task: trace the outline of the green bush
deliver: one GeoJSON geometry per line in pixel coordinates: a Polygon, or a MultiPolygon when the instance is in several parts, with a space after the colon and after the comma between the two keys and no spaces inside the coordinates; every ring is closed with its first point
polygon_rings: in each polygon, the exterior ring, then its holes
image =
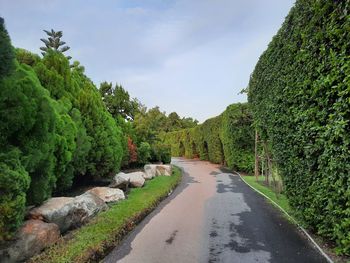
{"type": "Polygon", "coordinates": [[[72,69],[67,58],[62,53],[53,51],[48,51],[40,63],[37,63],[34,67],[42,85],[50,91],[51,97],[57,101],[57,111],[60,116],[60,120],[57,124],[56,149],[56,177],[58,178],[56,191],[62,191],[71,187],[74,178],[79,182],[83,177],[83,181],[94,180],[114,174],[119,170],[123,156],[126,150],[125,138],[122,133],[116,122],[107,110],[97,89],[93,83],[84,74],[84,68],[79,65],[79,63],[74,63],[72,69]],[[78,168],[74,164],[79,164],[78,168]]]}
{"type": "Polygon", "coordinates": [[[0,228],[0,243],[5,239],[11,238],[12,234],[22,222],[25,209],[26,197],[25,193],[29,186],[30,182],[30,178],[24,167],[21,165],[20,158],[20,151],[14,148],[5,153],[0,153],[0,228]]]}
{"type": "Polygon", "coordinates": [[[55,147],[55,126],[57,118],[54,105],[47,92],[40,84],[34,72],[27,65],[17,66],[17,70],[1,81],[0,98],[0,132],[1,136],[0,143],[1,147],[7,148],[11,146],[19,148],[22,153],[21,158],[21,163],[31,177],[31,184],[27,194],[28,203],[36,204],[40,203],[50,196],[56,180],[53,172],[55,160],[53,154],[55,147]]]}
{"type": "Polygon", "coordinates": [[[25,64],[30,66],[33,67],[42,60],[40,58],[37,54],[31,53],[31,52],[24,49],[18,48],[16,48],[16,58],[19,63],[25,64]]]}
{"type": "Polygon", "coordinates": [[[289,202],[301,219],[319,234],[335,241],[340,253],[350,254],[350,187],[349,183],[350,159],[350,91],[350,62],[349,57],[350,41],[350,18],[348,1],[316,1],[298,0],[278,32],[260,58],[251,77],[248,94],[257,128],[263,139],[268,140],[272,147],[273,156],[283,177],[289,202]]]}
{"type": "Polygon", "coordinates": [[[137,153],[138,161],[137,159],[138,164],[142,165],[146,164],[150,161],[151,157],[151,152],[152,150],[150,144],[146,142],[141,142],[138,148],[137,149],[137,153]]]}
{"type": "Polygon", "coordinates": [[[82,114],[87,134],[92,138],[91,143],[91,148],[87,157],[87,167],[85,177],[96,179],[113,175],[119,170],[124,153],[122,145],[123,136],[121,130],[117,125],[115,121],[107,110],[97,89],[89,79],[82,75],[80,75],[79,85],[81,88],[78,98],[78,108],[82,114]]]}
{"type": "Polygon", "coordinates": [[[171,149],[169,145],[168,144],[160,143],[159,142],[154,144],[151,147],[151,162],[161,162],[165,164],[167,164],[171,162],[171,149]]]}

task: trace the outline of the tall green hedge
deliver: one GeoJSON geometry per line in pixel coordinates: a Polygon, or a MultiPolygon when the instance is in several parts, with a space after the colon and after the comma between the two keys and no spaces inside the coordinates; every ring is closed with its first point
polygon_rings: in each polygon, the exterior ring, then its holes
{"type": "Polygon", "coordinates": [[[318,1],[298,0],[278,32],[260,58],[249,83],[249,99],[251,103],[256,125],[262,137],[270,142],[275,160],[283,177],[290,203],[305,222],[319,234],[335,241],[340,253],[350,254],[350,92],[350,1],[322,0],[318,1]]]}
{"type": "Polygon", "coordinates": [[[226,164],[232,169],[247,172],[252,172],[254,167],[254,129],[252,126],[252,116],[247,103],[231,104],[221,115],[207,120],[202,124],[192,128],[167,133],[163,138],[165,142],[171,146],[172,156],[183,156],[189,158],[198,157],[203,160],[208,160],[214,163],[222,164],[226,164]]]}
{"type": "Polygon", "coordinates": [[[234,104],[228,106],[222,115],[222,122],[221,135],[223,146],[225,159],[228,167],[235,170],[247,172],[252,172],[254,169],[254,135],[255,131],[252,125],[253,121],[251,112],[248,104],[244,103],[240,103],[234,104]]]}

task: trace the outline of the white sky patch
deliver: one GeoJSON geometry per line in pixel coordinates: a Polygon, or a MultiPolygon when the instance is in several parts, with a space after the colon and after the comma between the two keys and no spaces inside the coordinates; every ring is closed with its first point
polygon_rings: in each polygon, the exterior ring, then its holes
{"type": "Polygon", "coordinates": [[[281,25],[295,0],[250,0],[242,1],[222,0],[218,1],[206,0],[143,1],[133,0],[104,0],[49,1],[39,0],[28,1],[22,0],[0,0],[0,16],[4,17],[9,32],[14,45],[38,53],[41,45],[40,38],[45,37],[43,29],[63,30],[64,35],[63,39],[71,48],[69,55],[86,67],[86,73],[98,86],[100,82],[105,81],[121,83],[133,97],[137,97],[149,108],[157,105],[169,113],[176,110],[181,116],[192,116],[201,121],[219,114],[231,103],[246,100],[246,95],[238,95],[239,91],[246,87],[257,60],[281,25]]]}

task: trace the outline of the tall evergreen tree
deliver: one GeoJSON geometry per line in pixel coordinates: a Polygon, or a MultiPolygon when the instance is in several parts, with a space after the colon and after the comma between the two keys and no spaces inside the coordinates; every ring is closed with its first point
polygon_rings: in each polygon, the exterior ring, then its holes
{"type": "MultiPolygon", "coordinates": [[[[70,47],[69,46],[65,46],[66,42],[62,41],[61,39],[63,35],[63,32],[61,31],[54,31],[52,28],[51,31],[46,30],[42,30],[47,34],[48,38],[47,39],[41,38],[43,39],[39,39],[46,45],[44,47],[40,47],[40,50],[43,50],[42,55],[45,56],[49,50],[52,50],[57,51],[63,53],[70,49],[70,47]]],[[[71,59],[71,57],[67,55],[67,59],[71,59]]]]}
{"type": "Polygon", "coordinates": [[[8,33],[5,27],[5,23],[3,18],[1,16],[0,19],[0,78],[9,74],[14,68],[14,60],[15,56],[13,47],[12,47],[8,33]]]}

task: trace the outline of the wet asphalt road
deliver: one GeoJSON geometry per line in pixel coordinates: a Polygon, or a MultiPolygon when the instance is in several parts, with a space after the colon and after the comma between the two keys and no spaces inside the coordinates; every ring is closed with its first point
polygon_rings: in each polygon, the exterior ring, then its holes
{"type": "Polygon", "coordinates": [[[279,211],[270,204],[261,196],[248,187],[237,175],[222,172],[218,166],[207,162],[182,159],[173,159],[173,163],[182,168],[184,172],[184,177],[181,184],[168,199],[164,200],[158,208],[142,221],[129,236],[127,236],[121,245],[113,250],[103,261],[107,263],[116,262],[137,263],[206,262],[210,263],[215,262],[252,262],[300,263],[327,262],[295,226],[288,222],[279,211]]]}

